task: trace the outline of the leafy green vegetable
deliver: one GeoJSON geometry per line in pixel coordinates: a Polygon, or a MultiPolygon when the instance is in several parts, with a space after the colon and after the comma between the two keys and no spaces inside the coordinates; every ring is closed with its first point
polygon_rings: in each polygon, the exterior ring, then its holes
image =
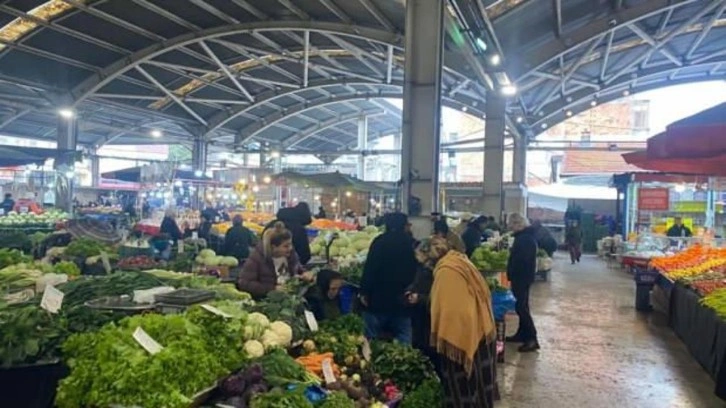
{"type": "Polygon", "coordinates": [[[364,323],[361,317],[353,314],[348,314],[332,320],[327,320],[320,322],[320,329],[311,336],[317,347],[318,352],[332,352],[334,355],[335,362],[341,365],[351,365],[358,361],[359,349],[363,342],[364,323]]]}
{"type": "Polygon", "coordinates": [[[250,408],[313,408],[312,403],[308,401],[302,392],[297,390],[293,391],[283,391],[279,389],[275,389],[268,393],[258,394],[254,396],[250,403],[250,408]]]}
{"type": "Polygon", "coordinates": [[[293,331],[293,341],[305,339],[304,338],[310,332],[304,317],[305,305],[305,299],[301,296],[277,291],[269,292],[265,299],[258,302],[250,308],[250,311],[259,312],[267,316],[270,321],[282,321],[290,325],[293,331]]]}
{"type": "Polygon", "coordinates": [[[66,336],[62,324],[62,319],[47,312],[33,305],[16,305],[10,306],[0,303],[0,364],[5,367],[20,364],[51,360],[57,357],[60,344],[66,336]]]}
{"type": "Polygon", "coordinates": [[[111,252],[109,247],[96,240],[88,238],[74,238],[67,247],[64,253],[65,256],[72,258],[87,258],[100,255],[103,252],[111,252]]]}
{"type": "Polygon", "coordinates": [[[265,374],[265,379],[271,384],[277,386],[284,386],[290,383],[300,383],[307,382],[310,378],[303,366],[298,363],[282,349],[276,349],[269,352],[265,355],[251,361],[252,364],[259,364],[262,368],[265,374]]]}
{"type": "Polygon", "coordinates": [[[428,379],[409,393],[404,395],[404,398],[399,407],[402,408],[419,408],[424,407],[435,408],[443,406],[443,391],[442,384],[436,379],[428,379]]]}
{"type": "Polygon", "coordinates": [[[319,408],[355,408],[356,406],[355,402],[351,399],[343,392],[336,391],[329,394],[328,395],[322,404],[318,405],[319,408]]]}
{"type": "Polygon", "coordinates": [[[81,272],[77,265],[73,262],[67,261],[62,261],[53,265],[53,272],[59,274],[65,274],[69,276],[80,276],[81,272]]]}
{"type": "Polygon", "coordinates": [[[372,362],[373,370],[382,378],[391,380],[404,394],[413,391],[420,384],[426,380],[436,378],[436,375],[429,359],[423,355],[420,351],[409,346],[396,342],[373,341],[371,344],[372,352],[372,362]]]}
{"type": "Polygon", "coordinates": [[[20,250],[16,249],[0,248],[0,269],[2,269],[12,265],[23,263],[28,263],[32,261],[32,258],[23,254],[20,250]]]}
{"type": "Polygon", "coordinates": [[[60,382],[55,404],[60,408],[84,406],[108,406],[113,405],[174,408],[187,408],[191,402],[190,397],[209,386],[228,372],[211,350],[212,345],[203,330],[182,315],[161,315],[150,314],[126,318],[117,325],[108,325],[93,333],[84,333],[71,336],[63,346],[64,355],[71,369],[71,374],[60,382]],[[141,327],[164,348],[156,354],[147,353],[133,338],[132,334],[137,327],[141,327]]]}

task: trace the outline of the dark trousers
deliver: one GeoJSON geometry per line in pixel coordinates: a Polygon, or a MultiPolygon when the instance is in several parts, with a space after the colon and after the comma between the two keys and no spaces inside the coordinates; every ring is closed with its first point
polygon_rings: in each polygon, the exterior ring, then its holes
{"type": "Polygon", "coordinates": [[[579,262],[581,257],[581,244],[573,244],[572,243],[568,244],[568,246],[569,251],[571,260],[572,263],[579,262]]]}
{"type": "Polygon", "coordinates": [[[379,339],[384,332],[390,332],[396,340],[403,344],[412,345],[412,327],[410,317],[406,316],[379,314],[368,312],[364,312],[363,317],[365,325],[365,336],[369,339],[379,339]]]}
{"type": "Polygon", "coordinates": [[[516,312],[519,317],[519,326],[515,336],[519,338],[525,342],[537,340],[537,333],[530,310],[529,302],[530,290],[531,284],[516,284],[512,283],[512,293],[516,299],[515,308],[516,312]]]}

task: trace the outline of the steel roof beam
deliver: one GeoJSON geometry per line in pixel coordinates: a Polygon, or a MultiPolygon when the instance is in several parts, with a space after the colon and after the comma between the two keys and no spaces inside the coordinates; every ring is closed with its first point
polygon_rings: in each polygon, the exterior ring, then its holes
{"type": "Polygon", "coordinates": [[[277,0],[279,3],[292,12],[301,19],[305,20],[309,20],[311,19],[310,15],[300,8],[298,7],[289,0],[277,0]]]}
{"type": "Polygon", "coordinates": [[[195,31],[200,30],[200,27],[168,11],[164,8],[158,6],[146,0],[131,0],[140,6],[161,16],[173,22],[190,30],[195,31]]]}
{"type": "Polygon", "coordinates": [[[358,0],[366,9],[386,30],[391,31],[395,31],[396,29],[392,22],[386,18],[380,10],[369,0],[358,0]]]}
{"type": "Polygon", "coordinates": [[[726,1],[713,15],[706,24],[705,26],[691,45],[685,55],[685,59],[691,59],[694,53],[701,43],[710,32],[713,27],[726,10],[726,1]]]}
{"type": "Polygon", "coordinates": [[[227,77],[244,95],[250,102],[254,102],[255,99],[243,85],[238,81],[236,77],[229,69],[209,47],[204,41],[200,41],[199,44],[210,57],[227,77]]]}
{"type": "Polygon", "coordinates": [[[191,115],[193,117],[199,121],[202,125],[207,126],[206,120],[201,117],[198,113],[192,109],[185,103],[176,95],[165,87],[156,79],[140,66],[136,65],[135,69],[151,82],[165,94],[191,115]]]}
{"type": "Polygon", "coordinates": [[[261,20],[268,20],[270,17],[255,7],[245,0],[230,0],[235,4],[242,8],[249,13],[253,15],[257,18],[261,20]]]}
{"type": "Polygon", "coordinates": [[[560,55],[581,46],[588,41],[604,33],[608,33],[630,23],[656,15],[689,4],[698,2],[703,0],[649,0],[635,4],[631,7],[620,9],[586,24],[580,28],[569,32],[561,38],[556,38],[527,52],[523,53],[526,57],[524,61],[520,60],[507,66],[507,71],[516,78],[520,78],[533,71],[539,70],[546,64],[556,59],[560,55]]]}
{"type": "MultiPolygon", "coordinates": [[[[282,140],[282,149],[288,149],[293,147],[297,144],[318,133],[336,126],[343,123],[359,118],[362,116],[370,117],[386,113],[383,109],[370,109],[346,114],[320,122],[317,124],[300,130],[300,132],[292,136],[282,140]]],[[[333,140],[329,140],[328,141],[333,142],[333,140]]]]}
{"type": "Polygon", "coordinates": [[[352,19],[341,9],[334,3],[330,0],[317,0],[322,4],[329,10],[345,23],[352,24],[352,19]]]}
{"type": "Polygon", "coordinates": [[[188,0],[193,4],[227,23],[232,24],[236,24],[240,21],[224,12],[215,7],[203,0],[188,0]]]}
{"type": "MultiPolygon", "coordinates": [[[[627,26],[627,27],[652,47],[656,47],[657,41],[647,33],[639,27],[637,23],[634,23],[627,26]]],[[[682,66],[683,62],[666,49],[662,49],[666,46],[665,45],[658,47],[657,51],[678,66],[682,66]]]]}
{"type": "Polygon", "coordinates": [[[137,52],[110,65],[81,83],[70,92],[69,96],[77,103],[86,98],[136,65],[152,59],[169,51],[185,47],[190,44],[203,40],[210,40],[230,35],[260,31],[308,30],[318,32],[330,32],[364,38],[386,44],[401,46],[401,36],[397,34],[363,27],[334,23],[306,21],[266,21],[211,28],[203,31],[185,34],[169,40],[162,39],[157,43],[137,52]]]}

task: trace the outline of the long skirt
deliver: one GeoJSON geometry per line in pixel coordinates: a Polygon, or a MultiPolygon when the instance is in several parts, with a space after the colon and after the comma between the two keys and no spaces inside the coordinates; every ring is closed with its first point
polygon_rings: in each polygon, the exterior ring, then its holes
{"type": "Polygon", "coordinates": [[[474,357],[473,368],[470,376],[467,376],[463,366],[448,359],[444,355],[439,356],[442,374],[442,383],[444,390],[444,408],[493,408],[494,400],[496,381],[496,359],[496,342],[492,341],[490,345],[483,341],[480,345],[474,357]]]}

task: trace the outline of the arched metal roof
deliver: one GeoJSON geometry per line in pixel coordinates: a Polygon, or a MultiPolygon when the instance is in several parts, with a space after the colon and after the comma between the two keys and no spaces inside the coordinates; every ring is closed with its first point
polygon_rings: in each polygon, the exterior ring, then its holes
{"type": "MultiPolygon", "coordinates": [[[[52,140],[56,129],[56,109],[73,105],[81,119],[80,143],[91,145],[110,143],[158,143],[148,135],[151,129],[163,130],[162,142],[187,143],[202,136],[221,148],[242,148],[261,142],[293,149],[331,151],[348,149],[356,143],[355,119],[368,115],[372,137],[398,131],[402,113],[384,99],[402,97],[405,0],[8,0],[0,5],[0,133],[52,140]]],[[[483,116],[488,88],[512,81],[520,89],[508,111],[520,132],[535,133],[589,107],[631,93],[677,83],[726,78],[726,0],[495,0],[448,0],[448,32],[443,88],[445,105],[483,116]],[[503,59],[502,65],[491,62],[495,55],[503,59]]]]}

